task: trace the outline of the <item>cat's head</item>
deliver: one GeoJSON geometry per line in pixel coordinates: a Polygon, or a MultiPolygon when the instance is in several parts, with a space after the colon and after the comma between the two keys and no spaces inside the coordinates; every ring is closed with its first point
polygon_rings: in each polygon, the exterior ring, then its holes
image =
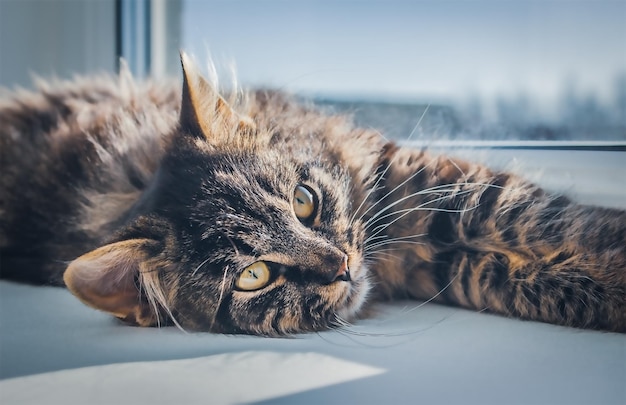
{"type": "Polygon", "coordinates": [[[370,287],[363,256],[364,229],[361,222],[352,218],[356,203],[351,171],[336,161],[307,153],[291,154],[277,145],[277,129],[240,115],[222,98],[183,55],[184,76],[180,122],[151,185],[129,215],[129,220],[109,243],[78,258],[69,265],[64,278],[69,289],[85,303],[133,323],[150,325],[171,320],[186,329],[273,335],[325,329],[356,316],[370,287]]]}

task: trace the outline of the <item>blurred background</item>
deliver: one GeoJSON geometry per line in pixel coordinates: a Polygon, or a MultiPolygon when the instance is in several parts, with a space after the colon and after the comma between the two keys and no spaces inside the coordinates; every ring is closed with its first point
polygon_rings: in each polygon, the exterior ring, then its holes
{"type": "Polygon", "coordinates": [[[76,73],[117,70],[119,56],[126,58],[136,75],[161,77],[179,74],[178,49],[184,49],[193,54],[198,62],[213,60],[228,85],[231,66],[235,64],[238,82],[244,86],[278,87],[315,101],[327,109],[352,112],[359,124],[379,128],[390,138],[405,138],[414,131],[413,138],[444,140],[547,140],[626,141],[626,0],[438,0],[404,1],[385,0],[321,1],[235,0],[227,1],[173,0],[0,0],[0,86],[30,86],[30,73],[68,77],[76,73]],[[424,118],[415,132],[414,127],[424,113],[424,118]]]}

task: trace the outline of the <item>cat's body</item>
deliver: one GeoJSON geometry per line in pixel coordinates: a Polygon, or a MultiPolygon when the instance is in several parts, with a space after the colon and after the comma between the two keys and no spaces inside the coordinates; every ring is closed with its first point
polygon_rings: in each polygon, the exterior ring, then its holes
{"type": "Polygon", "coordinates": [[[124,73],[118,79],[102,78],[45,86],[37,93],[14,94],[0,104],[0,151],[3,165],[0,183],[0,248],[2,277],[42,283],[64,284],[85,303],[133,323],[149,325],[170,321],[191,329],[272,335],[328,328],[356,318],[368,303],[378,298],[413,297],[570,326],[626,331],[626,213],[619,210],[579,206],[562,197],[553,197],[511,174],[493,172],[481,166],[387,143],[376,131],[354,128],[346,117],[327,116],[280,93],[257,91],[230,107],[187,63],[182,95],[175,83],[136,83],[124,73]]]}

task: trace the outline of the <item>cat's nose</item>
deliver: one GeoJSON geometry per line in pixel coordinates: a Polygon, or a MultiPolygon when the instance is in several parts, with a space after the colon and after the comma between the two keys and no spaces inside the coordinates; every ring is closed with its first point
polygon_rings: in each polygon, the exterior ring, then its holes
{"type": "Polygon", "coordinates": [[[336,281],[351,281],[350,273],[348,265],[348,256],[344,254],[342,262],[334,277],[333,282],[336,281]]]}

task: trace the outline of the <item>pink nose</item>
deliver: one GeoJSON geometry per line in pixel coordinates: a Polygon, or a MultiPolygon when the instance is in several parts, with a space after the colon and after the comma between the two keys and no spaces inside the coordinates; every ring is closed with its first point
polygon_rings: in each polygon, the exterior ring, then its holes
{"type": "Polygon", "coordinates": [[[349,281],[351,280],[350,273],[348,265],[348,256],[344,255],[342,263],[339,268],[335,276],[333,281],[349,281]]]}

